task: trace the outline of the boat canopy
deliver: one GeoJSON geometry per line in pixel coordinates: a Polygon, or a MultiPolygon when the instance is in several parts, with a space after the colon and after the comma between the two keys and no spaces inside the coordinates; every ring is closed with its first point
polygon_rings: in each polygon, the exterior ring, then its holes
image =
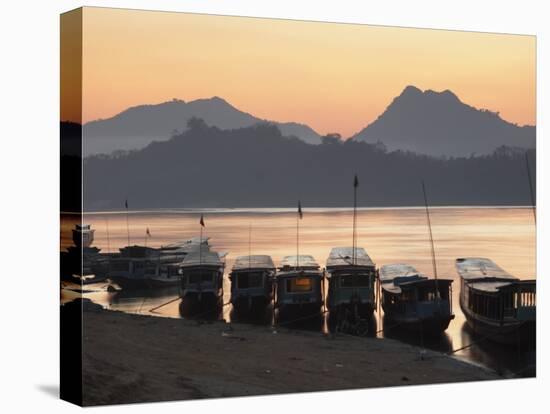
{"type": "Polygon", "coordinates": [[[364,249],[359,247],[355,247],[355,263],[353,263],[354,249],[353,247],[336,247],[331,250],[326,265],[328,271],[361,267],[364,268],[370,268],[374,269],[375,265],[364,249]]]}
{"type": "Polygon", "coordinates": [[[225,256],[217,252],[211,250],[205,247],[201,249],[197,249],[192,251],[185,257],[180,265],[181,268],[186,268],[202,266],[213,266],[220,267],[224,265],[222,258],[225,256]]]}
{"type": "Polygon", "coordinates": [[[455,263],[456,269],[460,277],[468,281],[488,279],[493,280],[515,281],[519,279],[510,274],[495,264],[492,260],[485,258],[458,258],[455,263]]]}
{"type": "Polygon", "coordinates": [[[316,278],[324,276],[320,270],[315,270],[311,269],[313,270],[296,270],[280,271],[276,273],[276,278],[280,279],[285,278],[302,278],[312,277],[316,278]]]}
{"type": "Polygon", "coordinates": [[[390,264],[381,267],[379,274],[381,284],[383,289],[393,294],[399,294],[403,291],[400,286],[407,283],[423,281],[424,280],[428,280],[428,277],[417,271],[417,269],[410,265],[406,264],[390,264]]]}
{"type": "Polygon", "coordinates": [[[282,260],[280,265],[280,269],[284,271],[297,268],[305,270],[315,270],[319,269],[319,265],[316,261],[313,256],[309,255],[301,255],[297,256],[285,256],[282,260]]]}
{"type": "Polygon", "coordinates": [[[244,270],[255,269],[262,269],[275,270],[275,266],[273,262],[271,257],[267,255],[250,255],[248,256],[241,256],[237,257],[233,266],[232,272],[244,270]]]}
{"type": "Polygon", "coordinates": [[[493,281],[491,282],[474,282],[469,284],[470,288],[474,290],[486,293],[498,293],[502,287],[513,285],[513,281],[508,282],[502,281],[493,281]]]}
{"type": "Polygon", "coordinates": [[[192,237],[192,238],[161,246],[161,249],[166,250],[173,250],[180,249],[192,246],[197,246],[201,244],[201,243],[204,245],[208,245],[208,242],[209,238],[192,237]]]}
{"type": "Polygon", "coordinates": [[[385,265],[380,268],[380,282],[385,283],[394,282],[395,279],[398,279],[398,281],[402,281],[420,279],[427,279],[427,277],[412,266],[407,264],[388,264],[390,265],[385,265]]]}

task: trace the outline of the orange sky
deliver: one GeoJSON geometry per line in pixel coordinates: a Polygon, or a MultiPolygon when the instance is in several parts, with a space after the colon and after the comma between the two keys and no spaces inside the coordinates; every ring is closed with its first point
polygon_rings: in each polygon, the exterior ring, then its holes
{"type": "Polygon", "coordinates": [[[408,83],[423,89],[453,90],[463,102],[478,107],[499,111],[504,119],[521,124],[535,124],[535,69],[536,41],[534,36],[521,36],[308,22],[94,8],[85,8],[83,20],[83,121],[110,117],[130,106],[148,103],[158,103],[176,98],[187,101],[219,95],[238,108],[259,117],[279,121],[294,121],[308,124],[320,133],[339,132],[346,138],[373,121],[408,83]]]}

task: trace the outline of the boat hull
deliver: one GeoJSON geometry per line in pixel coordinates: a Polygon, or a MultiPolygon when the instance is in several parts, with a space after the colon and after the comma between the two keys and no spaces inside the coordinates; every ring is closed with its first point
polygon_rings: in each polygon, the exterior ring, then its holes
{"type": "Polygon", "coordinates": [[[294,319],[306,318],[309,317],[313,318],[317,316],[321,317],[322,302],[313,302],[311,303],[285,304],[280,304],[277,306],[278,310],[278,319],[287,321],[294,319]]]}
{"type": "Polygon", "coordinates": [[[233,308],[237,313],[242,314],[253,314],[259,311],[263,311],[271,302],[271,298],[263,295],[261,296],[242,296],[232,299],[231,301],[233,308]]]}
{"type": "Polygon", "coordinates": [[[536,320],[517,321],[504,322],[485,320],[478,317],[460,303],[461,308],[466,318],[467,324],[470,330],[475,334],[494,342],[506,345],[525,346],[534,344],[536,340],[536,320]]]}
{"type": "Polygon", "coordinates": [[[182,316],[201,317],[209,318],[210,317],[218,317],[223,305],[223,297],[212,292],[204,292],[200,293],[192,292],[184,294],[180,303],[180,313],[182,316]]]}
{"type": "Polygon", "coordinates": [[[108,277],[117,284],[123,289],[129,290],[132,289],[142,289],[159,288],[175,286],[179,285],[179,278],[167,279],[141,278],[133,278],[117,276],[108,277]]]}
{"type": "Polygon", "coordinates": [[[447,329],[450,323],[454,319],[454,315],[445,314],[435,315],[423,318],[417,318],[404,315],[397,312],[388,311],[384,308],[384,329],[408,330],[409,331],[420,332],[425,335],[440,335],[447,329]]]}
{"type": "Polygon", "coordinates": [[[339,316],[348,314],[362,319],[368,319],[372,318],[375,310],[373,303],[340,303],[336,305],[331,305],[329,302],[328,307],[330,311],[331,317],[337,315],[339,316]]]}

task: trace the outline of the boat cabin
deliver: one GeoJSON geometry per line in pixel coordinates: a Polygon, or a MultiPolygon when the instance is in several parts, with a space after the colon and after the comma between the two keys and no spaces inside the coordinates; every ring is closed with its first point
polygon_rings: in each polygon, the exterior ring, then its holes
{"type": "Polygon", "coordinates": [[[106,255],[108,262],[108,276],[124,288],[134,288],[175,285],[179,284],[179,269],[178,265],[183,259],[186,254],[166,254],[159,249],[148,247],[135,245],[133,246],[127,246],[119,249],[120,253],[106,255]]]}
{"type": "Polygon", "coordinates": [[[536,319],[536,280],[521,280],[505,271],[488,258],[458,258],[456,262],[457,271],[461,279],[461,287],[460,300],[461,306],[467,315],[474,317],[503,322],[526,321],[536,319]]]}
{"type": "Polygon", "coordinates": [[[309,311],[313,312],[319,311],[323,302],[322,284],[324,275],[319,265],[312,256],[306,255],[288,256],[284,257],[276,274],[276,306],[279,310],[280,314],[284,314],[288,312],[309,311]]]}
{"type": "Polygon", "coordinates": [[[423,329],[427,332],[431,331],[435,333],[443,331],[447,328],[449,323],[454,317],[452,310],[452,279],[433,279],[417,271],[413,266],[406,264],[392,264],[381,267],[379,277],[381,288],[381,302],[386,319],[405,325],[416,326],[421,324],[423,329]]]}
{"type": "Polygon", "coordinates": [[[223,294],[223,277],[225,264],[223,258],[225,256],[201,245],[201,248],[193,250],[186,256],[179,266],[181,277],[181,297],[186,305],[212,304],[214,306],[221,305],[223,294]]]}
{"type": "Polygon", "coordinates": [[[376,268],[374,263],[363,248],[343,247],[337,247],[332,249],[326,263],[327,276],[329,284],[328,287],[328,307],[332,311],[339,307],[348,307],[357,306],[361,317],[369,316],[375,310],[375,290],[376,268]]]}
{"type": "Polygon", "coordinates": [[[79,247],[86,248],[90,247],[93,243],[95,230],[90,228],[92,227],[88,224],[76,224],[74,229],[72,229],[72,238],[75,246],[79,247]]]}
{"type": "Polygon", "coordinates": [[[237,257],[230,273],[231,289],[231,302],[234,308],[239,311],[251,310],[257,307],[264,307],[271,302],[273,295],[273,280],[275,273],[275,266],[270,256],[266,255],[251,255],[237,257]]]}

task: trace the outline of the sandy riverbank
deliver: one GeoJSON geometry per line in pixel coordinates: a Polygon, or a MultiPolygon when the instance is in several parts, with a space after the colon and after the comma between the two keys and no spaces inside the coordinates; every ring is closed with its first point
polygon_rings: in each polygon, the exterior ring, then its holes
{"type": "Polygon", "coordinates": [[[84,344],[83,367],[84,405],[106,404],[254,395],[441,383],[498,379],[497,375],[487,370],[432,351],[426,351],[421,358],[421,349],[390,339],[360,338],[339,336],[332,338],[319,333],[279,329],[275,334],[270,327],[241,324],[229,325],[223,322],[199,323],[195,321],[134,315],[110,311],[88,311],[84,312],[84,344]]]}

